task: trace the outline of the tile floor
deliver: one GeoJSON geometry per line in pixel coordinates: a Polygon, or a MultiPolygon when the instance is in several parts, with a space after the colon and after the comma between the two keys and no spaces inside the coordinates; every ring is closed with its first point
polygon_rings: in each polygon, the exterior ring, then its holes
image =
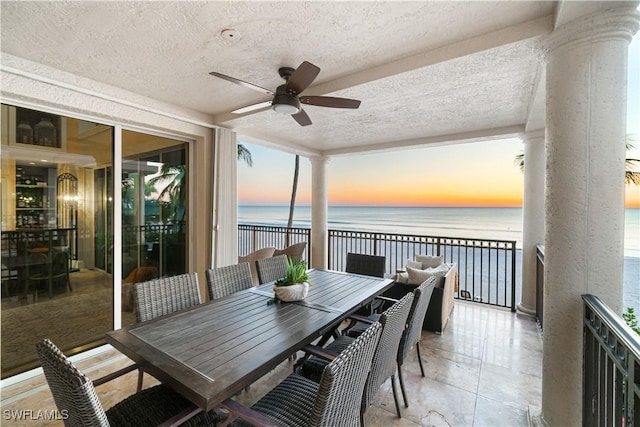
{"type": "MultiPolygon", "coordinates": [[[[528,407],[539,408],[541,401],[541,378],[542,344],[535,322],[502,310],[457,301],[447,328],[442,336],[424,331],[421,345],[426,377],[422,379],[414,351],[403,369],[411,406],[403,408],[403,419],[396,418],[390,382],[383,385],[373,406],[367,411],[367,425],[371,427],[384,426],[528,426],[528,407]]],[[[61,421],[11,419],[11,411],[32,410],[34,414],[43,409],[54,410],[55,405],[44,379],[41,376],[1,389],[2,426],[31,426],[62,425],[61,421]]],[[[76,365],[90,377],[95,379],[130,363],[125,357],[113,350],[77,363],[76,365]]],[[[97,389],[104,407],[109,407],[136,390],[137,373],[133,372],[97,389]]],[[[250,405],[291,371],[293,362],[286,361],[236,398],[243,403],[250,405]]],[[[145,374],[145,386],[152,385],[156,380],[145,374]]]]}

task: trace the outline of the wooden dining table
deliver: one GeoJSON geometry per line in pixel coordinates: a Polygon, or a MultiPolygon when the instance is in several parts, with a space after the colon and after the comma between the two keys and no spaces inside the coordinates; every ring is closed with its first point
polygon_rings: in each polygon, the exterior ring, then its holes
{"type": "Polygon", "coordinates": [[[184,396],[205,411],[212,410],[270,371],[296,351],[333,330],[341,321],[390,287],[393,280],[326,270],[309,270],[309,281],[312,285],[305,300],[291,303],[269,303],[273,298],[273,283],[269,283],[202,304],[195,307],[107,333],[106,341],[134,361],[143,369],[184,396]]]}

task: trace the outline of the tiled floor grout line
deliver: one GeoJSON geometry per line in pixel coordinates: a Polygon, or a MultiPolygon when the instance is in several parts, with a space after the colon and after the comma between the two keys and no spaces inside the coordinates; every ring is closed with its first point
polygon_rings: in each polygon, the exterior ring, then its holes
{"type": "Polygon", "coordinates": [[[479,365],[480,363],[478,374],[478,381],[476,386],[475,395],[474,413],[472,421],[472,426],[475,426],[476,422],[476,417],[478,409],[478,402],[480,395],[480,387],[485,357],[485,352],[487,348],[487,343],[489,327],[489,317],[486,318],[483,330],[484,330],[482,338],[482,348],[481,346],[479,365]]]}

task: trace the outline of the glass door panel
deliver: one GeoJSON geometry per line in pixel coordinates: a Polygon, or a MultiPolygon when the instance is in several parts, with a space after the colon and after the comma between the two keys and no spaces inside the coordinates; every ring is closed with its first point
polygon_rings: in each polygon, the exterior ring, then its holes
{"type": "Polygon", "coordinates": [[[104,333],[113,329],[113,279],[109,265],[113,252],[112,207],[107,201],[112,193],[110,170],[113,163],[114,129],[110,126],[2,104],[2,139],[0,148],[2,160],[2,206],[1,239],[2,243],[1,332],[1,369],[3,378],[38,366],[34,344],[43,337],[51,338],[66,354],[72,354],[104,343],[104,333]]]}
{"type": "Polygon", "coordinates": [[[187,222],[188,166],[186,161],[188,144],[172,139],[129,131],[123,131],[122,160],[122,180],[121,184],[122,200],[122,271],[123,275],[122,294],[122,325],[134,323],[132,288],[134,284],[142,281],[179,274],[186,272],[187,258],[186,232],[187,222]]]}

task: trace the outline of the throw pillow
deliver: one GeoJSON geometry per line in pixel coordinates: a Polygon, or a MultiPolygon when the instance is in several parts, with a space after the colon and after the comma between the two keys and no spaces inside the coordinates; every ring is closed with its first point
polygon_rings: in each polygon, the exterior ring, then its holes
{"type": "Polygon", "coordinates": [[[397,274],[395,279],[396,283],[407,284],[408,282],[408,273],[406,272],[402,272],[398,274],[397,274]]]}
{"type": "Polygon", "coordinates": [[[440,265],[432,269],[430,269],[434,272],[443,273],[443,275],[446,275],[450,268],[450,265],[444,263],[440,265]]]}
{"type": "Polygon", "coordinates": [[[443,261],[443,256],[439,256],[421,255],[415,254],[415,261],[422,263],[422,269],[438,267],[439,265],[443,264],[444,260],[443,261]]]}
{"type": "Polygon", "coordinates": [[[405,266],[405,271],[408,267],[412,268],[417,269],[423,269],[422,264],[422,263],[418,261],[408,260],[405,266]]]}
{"type": "Polygon", "coordinates": [[[407,268],[408,280],[408,284],[413,285],[419,285],[429,278],[433,276],[437,277],[444,276],[447,272],[441,270],[432,268],[428,268],[423,270],[419,269],[414,269],[409,267],[407,268]]]}

